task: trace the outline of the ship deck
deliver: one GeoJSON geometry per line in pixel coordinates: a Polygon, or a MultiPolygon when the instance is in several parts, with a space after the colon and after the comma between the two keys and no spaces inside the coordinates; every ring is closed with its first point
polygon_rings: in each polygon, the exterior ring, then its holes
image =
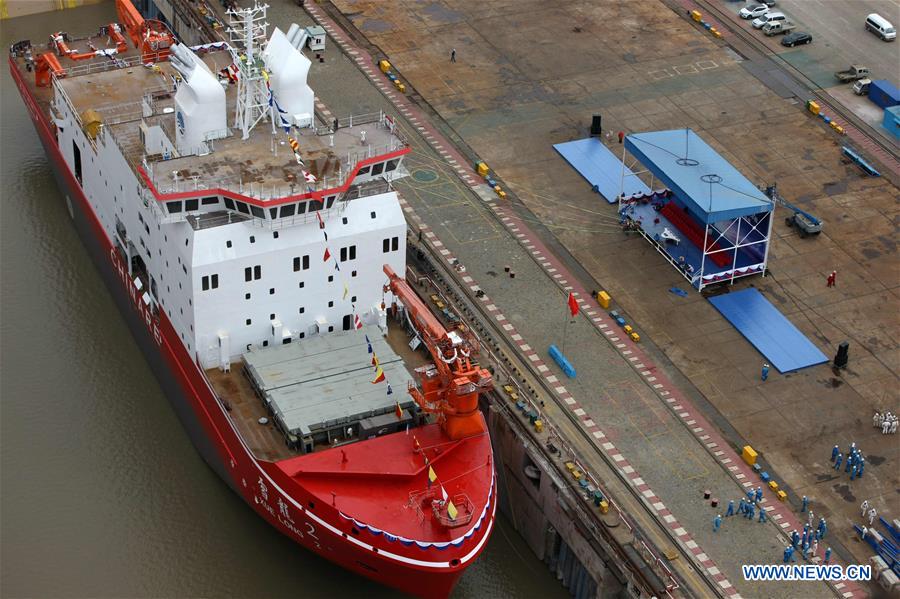
{"type": "MultiPolygon", "coordinates": [[[[245,442],[257,459],[273,462],[301,455],[303,451],[289,447],[283,434],[277,427],[272,416],[244,373],[244,362],[240,361],[232,363],[230,372],[226,373],[217,368],[206,369],[206,374],[217,394],[228,410],[229,415],[245,442]],[[264,417],[269,421],[265,424],[260,424],[259,420],[264,417]]],[[[408,345],[408,336],[402,327],[390,322],[387,341],[392,350],[401,356],[408,371],[430,362],[420,351],[412,351],[408,345]]],[[[404,389],[396,389],[395,392],[402,403],[409,399],[404,389]]],[[[333,446],[316,446],[315,452],[329,449],[333,446]]],[[[340,445],[356,442],[357,438],[335,444],[340,445]]]]}
{"type": "MultiPolygon", "coordinates": [[[[247,139],[242,139],[241,130],[233,128],[239,86],[232,84],[225,85],[227,122],[230,129],[227,137],[209,142],[209,153],[176,156],[146,155],[140,133],[141,122],[159,126],[174,145],[176,123],[173,78],[177,73],[169,62],[161,62],[151,67],[141,65],[139,53],[129,45],[128,51],[116,56],[116,61],[106,57],[80,61],[58,58],[66,74],[54,78],[75,113],[83,119],[85,111],[92,110],[99,114],[103,126],[112,133],[133,170],[143,169],[160,194],[207,188],[223,188],[264,199],[283,197],[309,187],[304,178],[304,170],[317,178],[313,187],[324,189],[339,186],[360,160],[404,148],[406,143],[388,126],[381,113],[340,117],[337,131],[332,131],[333,122],[324,122],[318,114],[316,127],[292,130],[290,135],[298,141],[303,166],[298,164],[288,142],[288,135],[265,120],[254,128],[247,139]]],[[[53,87],[36,87],[34,74],[27,72],[24,58],[13,58],[34,95],[47,111],[53,95],[53,87]]],[[[214,74],[232,64],[231,51],[221,49],[206,51],[201,58],[214,74]]],[[[94,35],[71,39],[70,45],[79,50],[91,45],[101,49],[107,47],[107,37],[94,35]]],[[[46,45],[33,45],[33,56],[50,51],[46,45]]]]}
{"type": "MultiPolygon", "coordinates": [[[[152,69],[139,64],[120,68],[110,68],[113,63],[100,63],[92,69],[79,66],[59,82],[79,116],[89,109],[99,112],[104,125],[111,129],[130,163],[136,168],[146,159],[150,178],[159,192],[164,193],[196,188],[221,187],[263,197],[282,197],[305,185],[303,170],[307,171],[330,188],[341,183],[348,169],[361,159],[401,147],[402,143],[382,122],[379,114],[363,115],[339,119],[339,128],[331,135],[332,122],[318,128],[294,129],[290,134],[299,142],[299,152],[306,166],[299,165],[288,143],[288,135],[265,121],[260,122],[244,140],[239,129],[230,129],[230,136],[210,142],[211,152],[170,157],[167,161],[161,155],[145,156],[140,140],[140,124],[160,125],[174,145],[175,135],[174,91],[171,81],[178,74],[169,62],[160,62],[152,69]],[[146,106],[152,108],[152,116],[146,116],[146,106]],[[91,71],[81,75],[78,69],[91,71]]],[[[214,50],[203,54],[202,59],[214,74],[233,63],[228,50],[214,50]]],[[[232,127],[238,96],[238,85],[230,84],[225,87],[228,122],[232,127]]]]}

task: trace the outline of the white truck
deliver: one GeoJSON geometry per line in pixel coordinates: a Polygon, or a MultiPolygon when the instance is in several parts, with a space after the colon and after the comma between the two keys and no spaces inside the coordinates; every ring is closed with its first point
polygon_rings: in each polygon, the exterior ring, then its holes
{"type": "Polygon", "coordinates": [[[794,22],[787,20],[778,20],[766,23],[762,28],[763,33],[767,36],[772,36],[780,34],[784,34],[796,28],[796,24],[794,22]]]}

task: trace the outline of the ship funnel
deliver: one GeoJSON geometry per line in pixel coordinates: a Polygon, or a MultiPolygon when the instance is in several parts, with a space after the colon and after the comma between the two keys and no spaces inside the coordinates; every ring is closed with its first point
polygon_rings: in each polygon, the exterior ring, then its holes
{"type": "Polygon", "coordinates": [[[295,49],[301,50],[305,44],[309,36],[307,31],[305,29],[301,29],[299,25],[294,22],[290,27],[286,35],[288,40],[295,49]]]}
{"type": "Polygon", "coordinates": [[[171,47],[170,63],[181,75],[183,79],[175,95],[176,121],[176,148],[181,155],[204,154],[208,152],[207,141],[228,136],[225,91],[215,76],[206,65],[193,51],[180,43],[171,47]]]}
{"type": "MultiPolygon", "coordinates": [[[[274,99],[283,113],[281,113],[282,119],[289,121],[292,126],[303,127],[313,126],[314,110],[314,92],[307,84],[307,76],[312,62],[299,51],[286,34],[276,27],[272,33],[263,55],[270,78],[270,84],[274,99]]],[[[302,42],[305,32],[300,32],[300,27],[293,24],[289,30],[298,46],[302,42]]]]}

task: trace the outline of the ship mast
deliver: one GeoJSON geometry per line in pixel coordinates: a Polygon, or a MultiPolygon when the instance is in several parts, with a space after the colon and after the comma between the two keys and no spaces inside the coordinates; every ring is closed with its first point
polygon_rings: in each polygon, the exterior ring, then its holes
{"type": "MultiPolygon", "coordinates": [[[[266,84],[265,65],[260,54],[265,43],[268,24],[266,17],[267,4],[261,5],[255,2],[252,8],[242,8],[226,11],[230,18],[230,24],[227,32],[234,47],[239,48],[237,63],[239,73],[237,101],[234,127],[242,130],[242,139],[247,139],[252,129],[267,116],[270,109],[269,100],[269,92],[266,84]]],[[[272,128],[275,133],[274,118],[272,128]]]]}

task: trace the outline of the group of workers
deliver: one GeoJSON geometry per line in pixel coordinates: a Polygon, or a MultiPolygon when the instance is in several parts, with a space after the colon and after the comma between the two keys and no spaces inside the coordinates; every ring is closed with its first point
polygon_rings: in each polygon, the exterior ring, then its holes
{"type": "Polygon", "coordinates": [[[898,417],[889,411],[883,414],[877,411],[876,411],[873,417],[873,428],[881,428],[883,434],[895,434],[898,429],[898,417]]]}
{"type": "Polygon", "coordinates": [[[855,480],[855,478],[863,476],[865,464],[865,458],[857,448],[855,442],[851,444],[850,449],[847,454],[846,461],[838,445],[835,445],[832,450],[831,460],[834,464],[834,469],[840,472],[842,463],[845,463],[844,473],[850,473],[850,481],[855,480]]]}

